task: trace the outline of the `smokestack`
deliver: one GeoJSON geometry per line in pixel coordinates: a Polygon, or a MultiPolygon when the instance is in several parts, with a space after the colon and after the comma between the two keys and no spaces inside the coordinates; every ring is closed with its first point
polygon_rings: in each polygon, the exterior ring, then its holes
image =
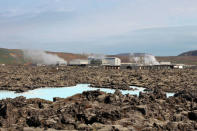
{"type": "Polygon", "coordinates": [[[51,65],[62,64],[67,64],[67,62],[63,59],[56,55],[47,53],[45,51],[35,50],[23,50],[24,57],[26,60],[30,60],[32,63],[37,64],[51,65]]]}

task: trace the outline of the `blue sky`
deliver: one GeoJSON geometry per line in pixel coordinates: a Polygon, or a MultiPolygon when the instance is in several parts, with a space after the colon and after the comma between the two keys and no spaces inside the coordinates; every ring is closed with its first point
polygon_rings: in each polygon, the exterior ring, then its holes
{"type": "Polygon", "coordinates": [[[193,50],[197,49],[197,0],[18,0],[0,0],[0,47],[9,48],[39,49],[46,50],[79,53],[99,53],[112,54],[128,52],[142,52],[151,53],[155,55],[177,55],[182,52],[189,50],[193,50]]]}

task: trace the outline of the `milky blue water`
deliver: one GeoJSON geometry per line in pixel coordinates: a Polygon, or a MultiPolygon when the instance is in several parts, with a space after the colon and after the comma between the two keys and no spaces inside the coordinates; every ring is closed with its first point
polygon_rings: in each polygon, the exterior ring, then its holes
{"type": "MultiPolygon", "coordinates": [[[[66,98],[85,91],[97,90],[98,89],[107,93],[114,93],[115,91],[114,89],[96,88],[89,87],[89,84],[78,84],[78,85],[70,87],[56,88],[41,88],[22,93],[16,93],[13,91],[0,91],[0,99],[10,98],[14,98],[19,96],[23,96],[27,98],[39,98],[52,101],[53,99],[53,97],[57,97],[66,98]]],[[[132,86],[130,87],[137,90],[131,91],[133,90],[121,90],[122,94],[126,94],[139,95],[139,92],[143,92],[145,88],[132,86]]],[[[169,96],[173,96],[173,94],[170,94],[169,96]]],[[[167,95],[168,97],[168,93],[167,95]]]]}
{"type": "Polygon", "coordinates": [[[173,96],[174,96],[175,93],[166,93],[167,98],[173,96]]]}

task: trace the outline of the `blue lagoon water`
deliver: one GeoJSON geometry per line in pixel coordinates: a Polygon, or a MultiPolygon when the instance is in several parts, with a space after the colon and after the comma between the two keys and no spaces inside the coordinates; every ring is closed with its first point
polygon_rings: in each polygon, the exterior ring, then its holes
{"type": "MultiPolygon", "coordinates": [[[[70,87],[56,88],[41,88],[22,93],[16,93],[13,91],[0,91],[0,100],[2,99],[11,98],[15,98],[19,96],[23,96],[27,98],[39,98],[52,101],[54,97],[66,98],[85,91],[90,91],[99,89],[107,93],[114,93],[115,91],[114,89],[96,88],[89,87],[89,84],[78,84],[78,85],[70,87]]],[[[122,94],[126,94],[139,95],[139,92],[143,92],[145,88],[132,86],[130,87],[136,90],[121,90],[122,94]]],[[[172,94],[168,95],[170,96],[174,95],[172,94]]]]}
{"type": "Polygon", "coordinates": [[[167,98],[173,96],[174,96],[175,93],[166,93],[167,98]]]}

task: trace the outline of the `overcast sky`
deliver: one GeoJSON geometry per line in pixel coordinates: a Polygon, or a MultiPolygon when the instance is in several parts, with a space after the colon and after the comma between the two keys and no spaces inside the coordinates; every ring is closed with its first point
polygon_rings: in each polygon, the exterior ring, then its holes
{"type": "Polygon", "coordinates": [[[0,47],[9,48],[41,49],[46,50],[79,53],[87,52],[88,53],[98,53],[113,54],[129,52],[143,52],[150,53],[154,55],[177,55],[182,52],[197,49],[197,0],[0,0],[0,47]]]}

